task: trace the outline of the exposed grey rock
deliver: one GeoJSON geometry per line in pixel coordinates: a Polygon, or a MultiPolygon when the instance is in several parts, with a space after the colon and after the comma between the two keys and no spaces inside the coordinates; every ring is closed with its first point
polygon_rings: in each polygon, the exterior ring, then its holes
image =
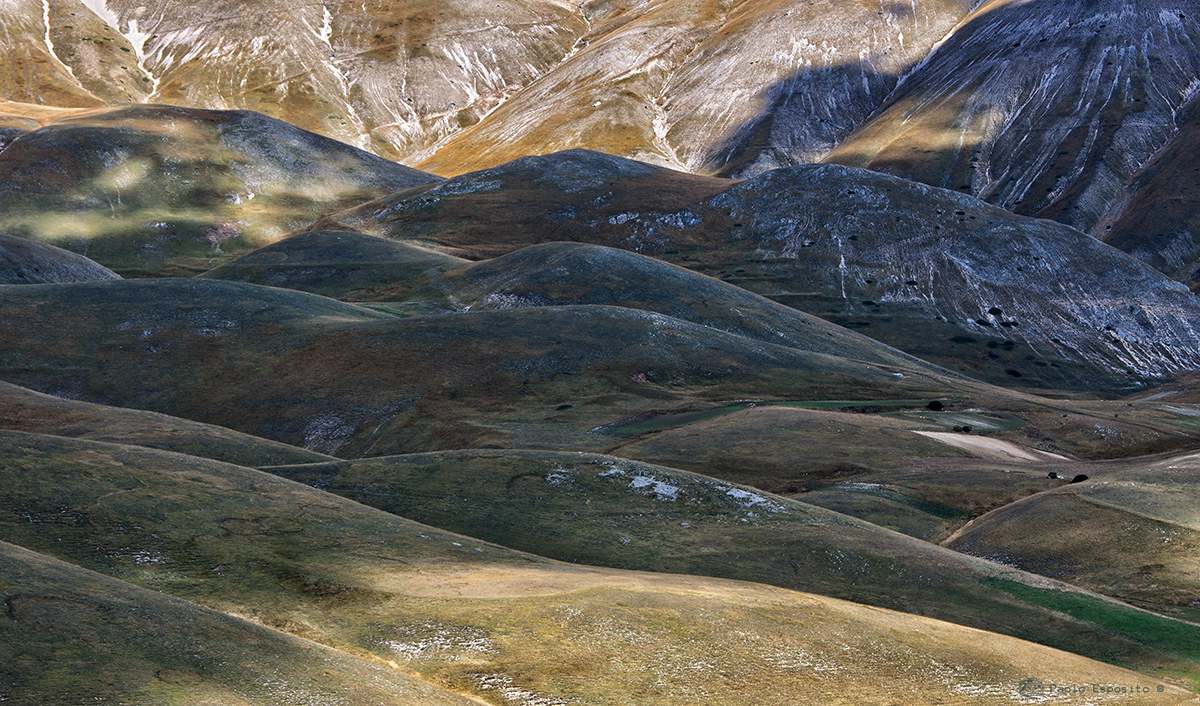
{"type": "Polygon", "coordinates": [[[1085,3],[1066,0],[1005,0],[988,4],[971,16],[921,67],[910,75],[875,117],[846,140],[826,160],[872,168],[973,194],[1018,213],[1050,217],[1091,233],[1121,211],[1125,184],[1175,135],[1177,113],[1200,89],[1200,14],[1194,2],[1175,0],[1101,0],[1085,3]]]}

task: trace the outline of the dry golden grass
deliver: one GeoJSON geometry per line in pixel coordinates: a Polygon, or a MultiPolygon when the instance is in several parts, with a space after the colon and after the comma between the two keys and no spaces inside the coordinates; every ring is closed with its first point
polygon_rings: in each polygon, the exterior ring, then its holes
{"type": "MultiPolygon", "coordinates": [[[[1024,704],[1030,685],[1102,684],[1145,687],[1147,704],[1184,704],[1195,695],[1150,677],[1026,642],[923,618],[750,583],[595,569],[558,564],[412,523],[260,472],[179,455],[120,446],[4,432],[6,483],[0,518],[2,538],[149,587],[374,659],[384,659],[448,688],[473,692],[494,703],[554,703],[576,699],[598,704],[897,703],[1024,704]]],[[[1119,703],[1128,696],[1088,694],[1058,699],[1062,703],[1119,703]]]]}

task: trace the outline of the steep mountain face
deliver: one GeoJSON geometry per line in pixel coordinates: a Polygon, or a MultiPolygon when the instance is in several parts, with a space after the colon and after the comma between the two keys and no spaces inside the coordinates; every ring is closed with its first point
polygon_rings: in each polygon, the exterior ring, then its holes
{"type": "Polygon", "coordinates": [[[1193,3],[1174,0],[1106,0],[1085,3],[1057,0],[993,0],[974,12],[920,68],[910,75],[877,114],[826,157],[827,161],[879,170],[972,194],[1017,213],[1052,218],[1099,236],[1127,205],[1122,193],[1130,178],[1176,135],[1178,111],[1200,90],[1200,14],[1193,3]]]}
{"type": "Polygon", "coordinates": [[[58,1],[15,0],[5,2],[0,15],[0,99],[62,107],[98,107],[109,103],[140,102],[149,98],[153,82],[143,72],[128,40],[108,26],[104,20],[77,0],[58,1]]]}
{"type": "Polygon", "coordinates": [[[597,2],[583,6],[592,24],[578,51],[479,122],[450,139],[436,154],[415,164],[426,170],[449,174],[490,167],[521,156],[582,147],[700,172],[755,165],[754,171],[818,158],[876,109],[907,69],[918,62],[976,3],[972,0],[899,3],[754,0],[662,0],[623,6],[597,2]]]}
{"type": "Polygon", "coordinates": [[[5,9],[6,44],[0,50],[9,67],[3,96],[12,100],[68,106],[84,106],[118,102],[163,102],[200,108],[256,110],[360,147],[373,147],[392,157],[411,157],[429,149],[443,137],[477,121],[506,97],[559,62],[588,28],[584,16],[571,4],[549,0],[537,2],[396,2],[392,0],[311,3],[300,7],[282,0],[189,4],[112,0],[14,0],[5,9]]]}
{"type": "Polygon", "coordinates": [[[322,212],[439,179],[256,113],[191,110],[161,106],[133,106],[67,114],[36,130],[17,135],[0,154],[0,231],[37,241],[48,242],[88,256],[122,273],[144,274],[196,273],[307,225],[322,212]]]}
{"type": "Polygon", "coordinates": [[[1,94],[11,100],[74,107],[120,102],[159,102],[209,109],[250,109],[441,174],[489,167],[523,155],[586,147],[698,171],[755,163],[755,169],[815,159],[843,138],[881,103],[903,73],[923,58],[976,4],[976,0],[931,0],[893,3],[781,0],[654,0],[646,2],[488,2],[320,2],[299,7],[279,0],[178,6],[165,0],[14,0],[7,10],[1,56],[10,69],[1,94]]]}
{"type": "Polygon", "coordinates": [[[1177,114],[1178,132],[1133,179],[1126,190],[1122,207],[1116,211],[1117,217],[1101,231],[1102,239],[1189,286],[1195,292],[1200,286],[1200,242],[1195,237],[1200,231],[1200,169],[1195,157],[1200,151],[1200,100],[1194,99],[1177,114]]]}
{"type": "Polygon", "coordinates": [[[967,196],[876,173],[830,165],[801,165],[740,182],[708,179],[698,184],[721,192],[697,199],[679,186],[702,178],[673,175],[652,192],[644,186],[668,171],[593,153],[576,151],[521,160],[351,209],[328,223],[439,247],[466,257],[492,257],[532,243],[561,240],[601,244],[651,255],[721,279],[860,332],[912,354],[981,379],[1055,385],[1160,376],[1193,368],[1200,345],[1200,306],[1186,288],[1128,256],[1060,223],[1017,216],[967,196]],[[569,170],[575,179],[558,178],[569,170]]]}

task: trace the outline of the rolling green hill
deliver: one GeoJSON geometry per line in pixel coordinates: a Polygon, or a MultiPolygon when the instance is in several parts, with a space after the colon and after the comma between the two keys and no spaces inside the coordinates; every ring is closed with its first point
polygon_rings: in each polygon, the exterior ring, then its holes
{"type": "Polygon", "coordinates": [[[352,229],[427,246],[470,259],[492,258],[529,245],[558,241],[590,243],[639,252],[723,280],[866,335],[928,361],[991,383],[1046,388],[1121,388],[1147,380],[1158,380],[1195,368],[1200,308],[1186,288],[1137,260],[1078,231],[1054,222],[1022,217],[961,194],[870,171],[833,165],[805,165],[772,171],[742,182],[696,177],[595,153],[576,150],[540,157],[529,157],[357,206],[318,223],[320,228],[352,229]]]}
{"type": "Polygon", "coordinates": [[[1002,397],[1007,393],[930,370],[885,366],[773,345],[650,312],[603,306],[548,307],[401,318],[309,294],[217,280],[146,280],[111,283],[12,287],[0,302],[0,376],[28,388],[116,406],[146,409],[224,427],[321,452],[346,456],[487,446],[603,448],[613,441],[589,430],[648,410],[744,399],[764,392],[781,399],[920,398],[942,396],[964,383],[1002,397]]]}
{"type": "MultiPolygon", "coordinates": [[[[1029,639],[1096,658],[1127,664],[1141,663],[1146,649],[1175,653],[1165,645],[1145,642],[1133,632],[1098,631],[1066,615],[1049,613],[1034,600],[1018,600],[998,586],[1006,583],[1054,593],[1073,589],[986,562],[968,560],[955,552],[814,506],[683,471],[594,454],[517,451],[455,451],[263,469],[401,516],[538,555],[589,565],[710,576],[752,581],[890,608],[1029,639]]],[[[1132,609],[1112,605],[1111,611],[1131,613],[1132,609]]],[[[1079,593],[1079,600],[1097,600],[1079,593]]]]}
{"type": "Polygon", "coordinates": [[[218,427],[151,412],[120,408],[55,397],[0,381],[0,428],[10,430],[147,447],[247,466],[318,462],[332,458],[314,452],[218,427]]]}
{"type": "Polygon", "coordinates": [[[1175,607],[1197,618],[1197,596],[1200,586],[1200,521],[1196,512],[1200,496],[1196,471],[1199,460],[1192,454],[1094,464],[1080,471],[1089,478],[1085,482],[1073,483],[997,509],[966,526],[945,544],[953,549],[1068,581],[1105,594],[1150,605],[1175,607]]]}
{"type": "MultiPolygon", "coordinates": [[[[953,699],[967,692],[976,703],[1020,703],[1023,682],[1137,684],[1151,690],[1148,703],[1182,703],[1194,696],[1149,677],[1026,642],[924,618],[756,584],[564,565],[434,529],[257,471],[167,452],[1,431],[6,477],[0,514],[0,539],[121,579],[341,649],[391,662],[439,685],[500,701],[520,693],[550,701],[576,698],[599,703],[731,703],[777,698],[800,703],[850,703],[891,703],[898,688],[920,702],[953,699]],[[694,669],[698,661],[721,668],[694,669]]],[[[1190,659],[1182,655],[1167,663],[1184,670],[1190,659]]]]}
{"type": "Polygon", "coordinates": [[[258,249],[201,275],[202,278],[244,282],[303,291],[348,301],[401,300],[416,287],[427,282],[433,273],[465,264],[463,260],[391,240],[357,233],[329,231],[311,231],[297,234],[258,249]]]}
{"type": "Polygon", "coordinates": [[[0,698],[15,703],[68,704],[88,703],[161,704],[268,704],[286,706],[299,703],[463,706],[479,702],[435,686],[374,660],[340,651],[108,577],[0,541],[0,589],[7,611],[0,650],[0,698]]]}
{"type": "Polygon", "coordinates": [[[167,106],[122,106],[71,113],[15,138],[0,151],[0,231],[78,252],[126,276],[195,275],[310,224],[319,215],[437,178],[253,112],[196,110],[167,106]]]}

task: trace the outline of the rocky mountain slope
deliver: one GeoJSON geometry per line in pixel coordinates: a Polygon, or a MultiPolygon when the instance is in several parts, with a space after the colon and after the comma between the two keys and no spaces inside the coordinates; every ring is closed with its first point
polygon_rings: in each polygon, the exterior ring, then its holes
{"type": "Polygon", "coordinates": [[[525,159],[364,204],[322,222],[324,227],[349,228],[434,247],[462,257],[493,257],[530,244],[561,240],[601,244],[654,256],[720,279],[858,331],[943,366],[996,383],[1016,377],[1029,384],[1070,385],[1118,373],[1130,381],[1190,369],[1197,349],[1197,302],[1187,289],[1134,259],[1079,232],[1053,222],[1020,217],[967,196],[868,171],[829,165],[806,165],[773,171],[744,182],[699,179],[596,153],[573,151],[525,159]]]}
{"type": "Polygon", "coordinates": [[[1051,217],[1088,232],[1113,219],[1112,208],[1122,206],[1121,191],[1132,175],[1176,135],[1176,115],[1198,90],[1200,18],[1189,3],[1152,1],[1080,3],[1037,0],[1030,2],[995,0],[982,5],[896,92],[882,109],[826,159],[883,170],[952,189],[961,189],[1018,213],[1051,217]]]}
{"type": "Polygon", "coordinates": [[[1131,180],[1123,196],[1124,202],[1100,233],[1106,242],[1137,257],[1153,267],[1186,284],[1194,291],[1200,286],[1200,247],[1192,236],[1200,230],[1200,192],[1197,187],[1195,162],[1193,156],[1200,147],[1200,100],[1194,99],[1176,113],[1177,133],[1131,180]]]}
{"type": "Polygon", "coordinates": [[[357,4],[324,2],[299,7],[276,0],[188,6],[120,0],[13,1],[0,54],[12,69],[2,94],[12,100],[74,107],[119,102],[161,102],[198,108],[255,110],[407,163],[452,173],[490,166],[530,153],[588,147],[692,169],[709,169],[740,157],[747,145],[769,144],[779,164],[821,155],[878,106],[908,68],[922,59],[975,5],[967,0],[891,4],[672,0],[643,2],[401,3],[385,0],[357,4]]]}

